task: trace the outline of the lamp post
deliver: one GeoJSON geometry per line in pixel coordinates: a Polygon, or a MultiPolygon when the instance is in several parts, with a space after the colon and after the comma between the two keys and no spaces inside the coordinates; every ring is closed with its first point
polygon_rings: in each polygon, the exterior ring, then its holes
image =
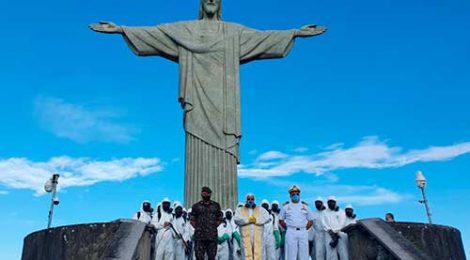
{"type": "Polygon", "coordinates": [[[430,207],[429,208],[427,197],[426,199],[425,188],[427,183],[426,179],[421,171],[418,171],[416,174],[416,183],[418,187],[421,191],[423,199],[421,200],[419,200],[419,202],[425,205],[426,213],[428,218],[429,224],[432,224],[432,218],[431,220],[432,213],[430,207]]]}
{"type": "Polygon", "coordinates": [[[52,193],[50,211],[49,209],[48,218],[48,229],[52,227],[51,226],[53,215],[54,206],[58,205],[59,204],[59,200],[57,196],[57,188],[59,176],[59,174],[53,174],[51,178],[46,182],[44,188],[46,192],[51,193],[52,193]]]}

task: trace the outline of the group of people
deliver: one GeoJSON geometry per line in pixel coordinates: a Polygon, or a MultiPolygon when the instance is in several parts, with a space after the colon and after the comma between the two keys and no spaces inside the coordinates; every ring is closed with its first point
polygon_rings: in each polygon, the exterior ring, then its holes
{"type": "Polygon", "coordinates": [[[356,223],[356,216],[351,205],[346,206],[344,210],[340,209],[335,196],[330,196],[325,203],[320,197],[315,200],[315,209],[311,210],[306,202],[300,200],[300,188],[295,185],[289,188],[289,201],[281,204],[277,201],[262,200],[258,206],[254,194],[247,194],[245,202],[239,204],[235,210],[229,209],[222,210],[217,202],[211,200],[212,190],[208,187],[204,187],[201,192],[202,200],[187,210],[180,202],[171,203],[168,197],[161,201],[154,212],[149,201],[142,202],[141,209],[134,215],[133,219],[146,223],[154,235],[155,241],[153,250],[157,260],[182,260],[186,259],[209,260],[218,259],[237,260],[241,259],[258,260],[332,260],[348,260],[348,239],[347,234],[341,231],[345,226],[356,223]]]}

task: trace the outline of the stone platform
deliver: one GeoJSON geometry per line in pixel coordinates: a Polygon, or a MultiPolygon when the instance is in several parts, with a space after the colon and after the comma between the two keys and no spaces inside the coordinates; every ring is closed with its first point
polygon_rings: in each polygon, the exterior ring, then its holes
{"type": "MultiPolygon", "coordinates": [[[[24,241],[22,260],[134,260],[152,260],[152,233],[146,229],[146,225],[140,222],[131,220],[117,220],[109,223],[100,223],[64,226],[35,232],[27,236],[24,241]]],[[[401,222],[393,223],[387,223],[380,219],[367,219],[359,221],[356,225],[351,225],[342,229],[349,234],[350,260],[462,260],[466,259],[460,232],[456,229],[448,226],[401,222]]]]}
{"type": "Polygon", "coordinates": [[[459,260],[466,260],[465,254],[460,232],[456,229],[448,226],[417,223],[400,222],[388,223],[380,219],[365,219],[360,221],[355,225],[351,225],[343,229],[349,236],[349,243],[350,259],[355,260],[459,260]]]}
{"type": "Polygon", "coordinates": [[[118,220],[108,223],[99,223],[76,225],[53,228],[32,233],[25,238],[22,256],[22,260],[111,260],[152,260],[151,255],[151,233],[146,230],[146,225],[140,222],[132,220],[118,220]]]}

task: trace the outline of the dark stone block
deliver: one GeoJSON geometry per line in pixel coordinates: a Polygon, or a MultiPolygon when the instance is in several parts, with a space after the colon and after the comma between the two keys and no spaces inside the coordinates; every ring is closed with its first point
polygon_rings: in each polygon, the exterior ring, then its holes
{"type": "Polygon", "coordinates": [[[349,243],[350,259],[357,260],[415,260],[466,260],[462,242],[460,232],[454,228],[437,225],[429,225],[417,223],[387,223],[380,219],[366,219],[360,221],[355,225],[349,226],[343,229],[349,236],[349,243]]]}
{"type": "Polygon", "coordinates": [[[146,225],[140,222],[131,220],[119,220],[109,223],[100,223],[76,225],[55,228],[47,230],[38,231],[27,236],[24,241],[22,260],[81,260],[85,259],[90,260],[106,259],[121,260],[151,260],[152,255],[151,252],[152,234],[146,230],[146,225]]]}
{"type": "Polygon", "coordinates": [[[397,223],[390,223],[391,227],[393,228],[405,237],[424,252],[432,256],[432,259],[441,260],[464,260],[466,259],[460,231],[451,227],[440,225],[417,223],[395,222],[397,223]]]}
{"type": "MultiPolygon", "coordinates": [[[[75,225],[44,230],[33,233],[25,237],[22,260],[96,260],[100,259],[127,260],[153,260],[152,243],[153,234],[146,230],[146,225],[140,222],[129,220],[119,220],[108,223],[102,223],[75,225]]],[[[359,221],[356,225],[347,226],[344,230],[349,236],[350,259],[355,260],[425,260],[429,259],[436,260],[466,260],[460,233],[456,228],[438,225],[430,225],[418,223],[387,223],[379,219],[367,219],[359,221]]]]}

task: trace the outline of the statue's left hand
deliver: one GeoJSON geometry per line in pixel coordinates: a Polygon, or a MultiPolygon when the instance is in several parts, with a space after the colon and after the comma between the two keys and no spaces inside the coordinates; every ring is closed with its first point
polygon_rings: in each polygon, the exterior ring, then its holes
{"type": "Polygon", "coordinates": [[[296,31],[295,34],[296,37],[310,37],[322,34],[326,32],[328,30],[324,27],[315,25],[307,25],[296,31]]]}
{"type": "Polygon", "coordinates": [[[111,22],[107,22],[103,21],[98,23],[92,24],[90,24],[89,27],[91,30],[102,33],[115,34],[123,33],[122,32],[122,28],[119,26],[111,22]]]}

